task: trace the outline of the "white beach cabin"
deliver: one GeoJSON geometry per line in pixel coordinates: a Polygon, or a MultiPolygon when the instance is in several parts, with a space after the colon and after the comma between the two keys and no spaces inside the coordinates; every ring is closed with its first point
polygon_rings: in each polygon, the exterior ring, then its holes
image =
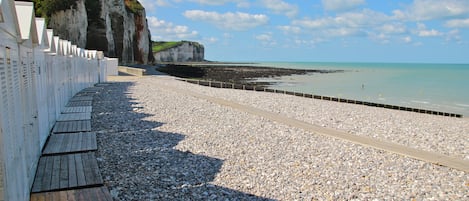
{"type": "Polygon", "coordinates": [[[33,3],[8,0],[0,0],[0,123],[0,201],[24,201],[29,200],[31,187],[34,181],[38,160],[52,128],[65,106],[72,96],[84,88],[91,87],[96,83],[105,81],[109,67],[117,69],[117,62],[114,58],[110,64],[101,52],[82,49],[68,41],[53,35],[53,30],[48,30],[44,19],[35,17],[33,3]]]}

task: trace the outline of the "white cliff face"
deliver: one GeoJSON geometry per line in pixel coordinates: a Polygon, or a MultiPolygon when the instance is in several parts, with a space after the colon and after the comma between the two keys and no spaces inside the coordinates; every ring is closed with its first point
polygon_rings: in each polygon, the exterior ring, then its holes
{"type": "Polygon", "coordinates": [[[77,5],[76,9],[69,9],[65,11],[59,11],[51,17],[51,22],[50,27],[57,31],[60,37],[71,41],[82,48],[100,50],[108,57],[118,57],[120,63],[139,63],[146,64],[152,61],[151,43],[149,30],[147,24],[145,11],[141,10],[135,13],[126,8],[125,0],[102,0],[90,1],[85,4],[85,0],[77,0],[77,5]]]}
{"type": "Polygon", "coordinates": [[[149,55],[151,55],[150,44],[150,35],[146,19],[146,14],[144,10],[139,13],[135,13],[129,12],[126,8],[123,0],[100,0],[101,4],[101,14],[100,18],[105,22],[106,38],[108,42],[107,46],[108,52],[121,58],[121,63],[132,63],[136,62],[145,64],[149,62],[149,55]]]}
{"type": "Polygon", "coordinates": [[[74,44],[81,48],[85,48],[87,39],[87,31],[86,27],[88,27],[88,22],[87,13],[85,5],[85,0],[78,0],[76,3],[76,9],[71,9],[64,11],[60,11],[53,14],[50,19],[49,26],[54,28],[54,34],[60,37],[60,38],[64,38],[70,41],[74,44]]]}
{"type": "Polygon", "coordinates": [[[201,45],[197,43],[193,42],[183,42],[181,45],[162,51],[153,54],[155,61],[160,62],[178,62],[199,61],[204,61],[204,47],[201,45]]]}

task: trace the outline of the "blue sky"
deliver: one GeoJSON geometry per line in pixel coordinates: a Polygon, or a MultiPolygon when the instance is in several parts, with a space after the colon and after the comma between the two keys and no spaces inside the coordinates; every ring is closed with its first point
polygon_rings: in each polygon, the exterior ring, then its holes
{"type": "Polygon", "coordinates": [[[138,0],[145,6],[149,26],[153,40],[191,40],[204,44],[206,59],[218,61],[302,61],[335,62],[414,62],[437,63],[469,63],[469,0],[295,0],[138,0]]]}

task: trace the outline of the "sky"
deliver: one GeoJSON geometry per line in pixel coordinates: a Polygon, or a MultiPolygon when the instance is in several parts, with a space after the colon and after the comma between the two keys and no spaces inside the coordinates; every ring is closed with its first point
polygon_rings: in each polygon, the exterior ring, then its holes
{"type": "Polygon", "coordinates": [[[425,63],[469,63],[469,0],[139,0],[145,8],[149,27],[154,41],[175,41],[186,40],[201,42],[205,48],[205,59],[215,61],[269,61],[300,62],[362,62],[425,63]]]}

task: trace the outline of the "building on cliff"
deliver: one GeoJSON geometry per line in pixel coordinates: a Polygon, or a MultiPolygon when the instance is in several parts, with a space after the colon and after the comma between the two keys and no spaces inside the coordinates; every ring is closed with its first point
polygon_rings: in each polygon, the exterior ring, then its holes
{"type": "MultiPolygon", "coordinates": [[[[177,42],[170,46],[170,47],[157,50],[156,51],[154,47],[153,56],[155,62],[196,62],[205,61],[204,56],[204,47],[201,43],[186,41],[180,41],[182,42],[177,42]]],[[[165,43],[163,42],[154,42],[157,43],[165,43]]]]}
{"type": "Polygon", "coordinates": [[[136,0],[76,0],[70,1],[70,5],[58,9],[50,14],[48,27],[54,29],[56,34],[60,37],[68,40],[78,45],[78,47],[103,51],[105,56],[119,58],[120,63],[135,63],[146,64],[153,61],[153,57],[151,49],[151,36],[146,19],[145,8],[136,0]]]}

